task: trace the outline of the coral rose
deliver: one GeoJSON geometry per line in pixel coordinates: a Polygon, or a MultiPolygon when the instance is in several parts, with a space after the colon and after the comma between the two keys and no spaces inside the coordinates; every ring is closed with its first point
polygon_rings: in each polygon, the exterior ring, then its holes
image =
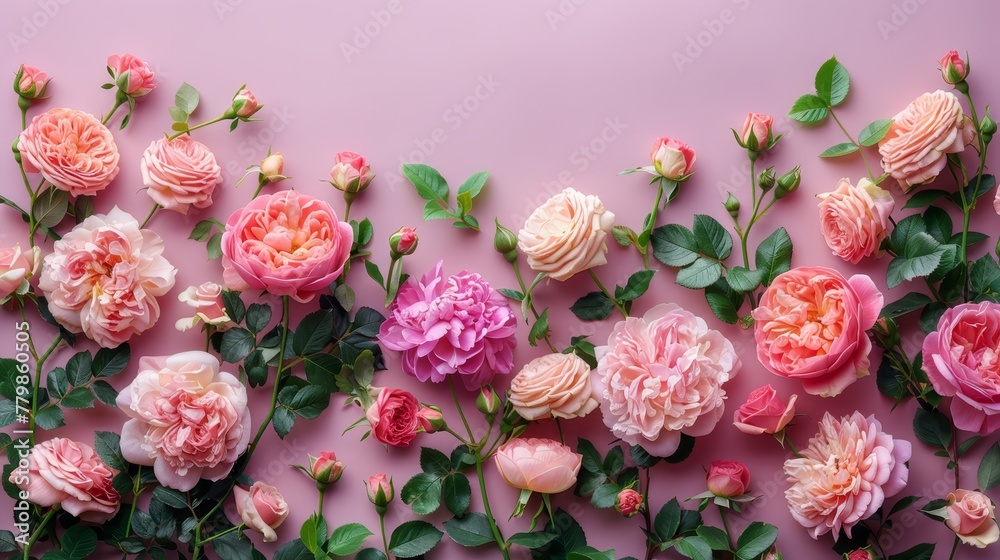
{"type": "Polygon", "coordinates": [[[12,247],[0,249],[0,305],[16,294],[25,294],[30,288],[27,280],[36,274],[41,264],[40,247],[32,247],[31,252],[23,252],[18,244],[12,247]]]}
{"type": "Polygon", "coordinates": [[[591,368],[582,358],[574,354],[553,353],[533,359],[521,369],[511,382],[509,401],[520,416],[530,421],[550,417],[570,419],[584,416],[597,407],[599,403],[592,395],[591,368]]]}
{"type": "Polygon", "coordinates": [[[248,489],[238,484],[232,489],[237,511],[243,523],[253,530],[262,534],[264,542],[273,542],[277,540],[275,529],[282,524],[289,514],[289,508],[280,492],[275,487],[257,481],[248,489]]]}
{"type": "Polygon", "coordinates": [[[366,417],[370,424],[372,436],[378,441],[388,445],[405,447],[414,439],[420,426],[418,414],[421,406],[415,396],[408,392],[400,389],[382,388],[375,402],[366,410],[366,417]]]}
{"type": "Polygon", "coordinates": [[[949,504],[946,509],[947,517],[946,524],[958,537],[964,543],[979,548],[983,548],[1000,540],[1000,527],[997,523],[995,515],[995,507],[990,498],[981,492],[959,489],[948,496],[949,504]]]}
{"type": "Polygon", "coordinates": [[[834,191],[817,195],[820,200],[820,230],[827,244],[834,254],[855,265],[865,257],[880,254],[879,245],[889,235],[891,227],[890,215],[894,208],[894,199],[890,193],[874,184],[866,178],[860,179],[857,187],[853,186],[848,178],[842,178],[834,191]]]}
{"type": "Polygon", "coordinates": [[[739,497],[745,494],[749,486],[750,480],[750,472],[748,467],[742,462],[718,460],[712,462],[707,470],[706,484],[710,492],[716,496],[727,498],[739,497]]]}
{"type": "Polygon", "coordinates": [[[827,397],[836,396],[859,378],[869,374],[871,342],[866,331],[872,328],[882,308],[883,296],[870,278],[864,275],[855,275],[848,280],[835,270],[823,267],[799,267],[779,275],[763,294],[760,304],[753,312],[758,359],[763,366],[776,375],[802,381],[804,390],[811,394],[827,397]]]}
{"type": "Polygon", "coordinates": [[[795,414],[795,407],[797,396],[793,394],[787,404],[783,403],[771,385],[767,385],[754,390],[749,394],[745,403],[738,408],[734,415],[734,426],[743,433],[753,435],[778,433],[791,421],[795,414]]]}
{"type": "Polygon", "coordinates": [[[115,84],[121,76],[125,76],[126,83],[123,92],[132,97],[141,97],[152,91],[155,87],[154,73],[148,64],[134,55],[126,53],[122,55],[110,55],[107,61],[107,67],[115,84]]]}
{"type": "Polygon", "coordinates": [[[726,392],[722,386],[739,372],[741,363],[732,343],[717,331],[709,329],[704,320],[674,304],[659,304],[640,317],[630,317],[616,324],[606,346],[597,348],[598,366],[594,380],[596,397],[600,400],[605,423],[615,435],[632,445],[640,445],[653,455],[663,457],[671,456],[678,449],[682,434],[695,437],[709,434],[723,415],[726,392]]]}
{"type": "Polygon", "coordinates": [[[518,247],[526,256],[528,265],[536,272],[544,273],[554,280],[563,281],[578,273],[594,267],[606,264],[607,238],[614,224],[614,214],[606,210],[598,197],[591,195],[585,195],[570,187],[548,200],[531,214],[518,234],[518,247]]]}
{"type": "Polygon", "coordinates": [[[582,455],[575,453],[567,446],[553,440],[538,438],[513,438],[498,448],[495,457],[497,467],[504,481],[514,488],[547,494],[556,494],[571,488],[576,482],[582,462],[582,455]]]}
{"type": "Polygon", "coordinates": [[[837,536],[842,529],[850,537],[854,526],[874,514],[882,505],[885,499],[894,496],[904,488],[908,479],[908,468],[906,462],[911,458],[911,443],[883,433],[881,424],[872,416],[866,417],[857,411],[851,415],[836,419],[827,412],[819,424],[819,431],[799,457],[786,460],[784,470],[792,485],[785,493],[792,516],[815,538],[831,531],[837,536]]]}
{"type": "Polygon", "coordinates": [[[134,381],[119,394],[117,404],[130,418],[122,427],[121,448],[124,458],[131,463],[153,467],[157,480],[165,486],[185,492],[194,487],[200,479],[220,480],[229,474],[236,459],[246,450],[251,434],[251,421],[247,403],[246,389],[234,375],[220,371],[219,360],[207,352],[194,351],[159,357],[145,357],[139,360],[139,371],[134,381]]]}
{"type": "Polygon", "coordinates": [[[625,488],[619,492],[614,506],[616,511],[624,517],[628,518],[633,516],[639,512],[644,500],[643,496],[639,492],[632,488],[625,488]]]}
{"type": "Polygon", "coordinates": [[[119,173],[119,153],[111,132],[95,117],[82,111],[60,108],[54,108],[36,116],[18,138],[17,147],[23,158],[23,164],[26,172],[40,174],[57,188],[76,196],[86,195],[91,196],[106,188],[119,173]]]}
{"type": "Polygon", "coordinates": [[[165,137],[153,141],[145,151],[140,162],[140,171],[147,193],[154,202],[164,208],[186,215],[191,207],[206,208],[212,204],[212,196],[216,187],[222,180],[222,171],[213,153],[203,144],[186,134],[169,141],[165,137]]]}

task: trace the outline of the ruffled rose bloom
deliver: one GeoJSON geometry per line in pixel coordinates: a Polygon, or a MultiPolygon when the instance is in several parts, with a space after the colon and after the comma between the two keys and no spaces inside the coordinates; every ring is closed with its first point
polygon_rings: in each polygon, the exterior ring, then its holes
{"type": "Polygon", "coordinates": [[[820,423],[817,435],[810,439],[808,447],[801,452],[801,457],[787,460],[783,469],[792,485],[785,494],[793,518],[806,528],[814,539],[830,531],[837,536],[842,529],[850,538],[853,526],[873,515],[882,505],[885,499],[894,496],[906,486],[908,474],[906,463],[911,458],[911,443],[883,433],[881,424],[872,416],[866,417],[857,411],[851,415],[836,419],[827,412],[820,423]]]}
{"type": "Polygon", "coordinates": [[[169,141],[163,137],[152,142],[143,154],[140,164],[140,171],[147,193],[154,202],[164,208],[186,215],[191,207],[206,208],[212,205],[212,196],[216,187],[222,180],[222,171],[213,153],[203,144],[186,134],[169,141]]]}
{"type": "Polygon", "coordinates": [[[757,150],[763,150],[768,144],[772,134],[771,130],[773,123],[773,117],[765,114],[749,113],[743,125],[740,137],[744,145],[749,146],[751,137],[754,139],[757,150]]]}
{"type": "Polygon", "coordinates": [[[737,429],[744,433],[752,435],[767,434],[774,434],[780,432],[794,418],[797,395],[792,395],[787,404],[783,403],[771,385],[767,385],[754,390],[749,394],[745,403],[738,408],[734,415],[734,424],[737,429]]]}
{"type": "Polygon", "coordinates": [[[119,153],[111,132],[95,117],[82,111],[60,108],[54,108],[35,116],[18,138],[17,147],[23,158],[23,164],[26,172],[40,174],[57,188],[69,192],[72,196],[93,195],[107,187],[119,173],[119,153]]]}
{"type": "Polygon", "coordinates": [[[995,507],[990,498],[981,492],[960,489],[948,495],[947,517],[946,524],[958,537],[964,543],[979,548],[983,548],[1000,540],[1000,527],[997,523],[995,515],[995,507]]]}
{"type": "Polygon", "coordinates": [[[672,455],[680,444],[681,434],[696,437],[709,434],[723,415],[726,394],[723,385],[738,373],[741,363],[733,345],[719,332],[708,328],[704,320],[674,304],[659,304],[640,317],[630,317],[616,324],[606,346],[597,348],[598,366],[594,378],[594,393],[600,401],[605,423],[617,437],[632,445],[640,445],[653,455],[663,457],[672,455]]]}
{"type": "Polygon", "coordinates": [[[264,542],[273,542],[277,540],[276,529],[282,524],[289,514],[289,508],[283,497],[276,487],[257,481],[248,489],[241,485],[234,486],[233,491],[237,512],[243,523],[253,530],[262,534],[264,542]]]}
{"type": "Polygon", "coordinates": [[[114,82],[118,80],[120,76],[127,74],[127,82],[124,91],[128,96],[139,97],[146,95],[155,88],[154,73],[148,64],[134,55],[126,53],[122,55],[111,55],[107,61],[107,66],[114,82]]]}
{"type": "Polygon", "coordinates": [[[661,137],[656,139],[650,154],[654,169],[656,173],[670,180],[680,180],[693,172],[693,166],[696,160],[696,151],[685,143],[668,137],[661,137]]]}
{"type": "Polygon", "coordinates": [[[584,416],[596,408],[599,404],[592,394],[591,371],[590,366],[581,358],[574,354],[553,353],[533,359],[521,369],[511,382],[509,401],[520,416],[530,421],[551,417],[570,419],[584,416]]]}
{"type": "Polygon", "coordinates": [[[894,208],[894,200],[891,194],[865,178],[860,179],[857,187],[853,186],[848,178],[842,178],[834,191],[817,195],[820,200],[820,230],[827,244],[834,254],[855,265],[865,257],[880,254],[879,245],[889,235],[891,227],[890,215],[894,208]]]}
{"type": "Polygon", "coordinates": [[[336,188],[342,191],[352,193],[363,191],[375,176],[363,155],[345,151],[337,153],[335,157],[335,164],[330,172],[331,184],[336,188]]]}
{"type": "Polygon", "coordinates": [[[606,264],[607,240],[614,224],[614,214],[606,210],[599,198],[592,195],[585,195],[572,188],[568,188],[548,200],[531,214],[518,234],[518,247],[526,256],[528,265],[536,272],[545,273],[554,280],[563,281],[580,272],[606,264]]]}
{"type": "Polygon", "coordinates": [[[178,300],[195,309],[195,316],[178,320],[175,325],[176,329],[182,332],[186,331],[194,327],[200,322],[213,327],[220,331],[224,331],[235,325],[227,314],[222,298],[223,287],[213,282],[205,282],[198,286],[190,286],[178,296],[178,300]]]}
{"type": "Polygon", "coordinates": [[[779,275],[766,290],[759,305],[753,312],[758,359],[763,366],[776,375],[802,381],[804,390],[811,394],[827,397],[836,396],[859,378],[869,374],[871,342],[866,331],[872,328],[882,308],[883,296],[870,278],[864,275],[855,275],[848,280],[835,270],[823,267],[799,267],[779,275]]]}
{"type": "Polygon", "coordinates": [[[402,370],[422,381],[442,382],[450,375],[457,374],[468,390],[476,390],[493,379],[494,374],[508,374],[513,367],[513,350],[516,344],[517,318],[504,297],[478,274],[464,271],[449,277],[444,276],[442,262],[438,262],[434,269],[422,277],[419,282],[412,278],[401,286],[396,299],[390,306],[387,320],[380,326],[379,341],[387,349],[402,352],[402,370]]]}
{"type": "Polygon", "coordinates": [[[14,470],[8,480],[26,493],[30,502],[43,507],[59,506],[68,513],[85,521],[96,523],[105,523],[118,513],[120,505],[120,496],[113,486],[112,481],[117,472],[106,465],[91,447],[83,443],[57,437],[37,444],[31,448],[28,458],[28,472],[14,470]]]}
{"type": "Polygon", "coordinates": [[[962,304],[946,310],[939,320],[937,330],[923,340],[923,367],[936,392],[943,396],[952,397],[950,409],[955,426],[959,429],[987,435],[1000,428],[1000,361],[997,350],[1000,345],[1000,304],[988,302],[962,304]]]}
{"type": "Polygon", "coordinates": [[[200,479],[220,480],[229,474],[235,461],[246,450],[251,434],[251,421],[247,403],[246,389],[234,375],[221,371],[218,359],[206,352],[192,351],[161,357],[145,357],[139,360],[139,371],[134,381],[119,394],[117,405],[131,418],[122,426],[121,449],[124,458],[131,463],[153,467],[156,478],[162,485],[185,492],[194,487],[200,479]]]}
{"type": "Polygon", "coordinates": [[[46,88],[50,78],[46,73],[33,66],[25,65],[21,65],[16,75],[15,84],[15,90],[19,96],[29,99],[38,99],[44,96],[46,88]]]}
{"type": "Polygon", "coordinates": [[[513,438],[498,448],[495,457],[497,467],[504,481],[514,488],[547,494],[557,494],[570,488],[575,484],[582,462],[582,455],[573,452],[569,447],[550,439],[534,438],[513,438]]]}
{"type": "Polygon", "coordinates": [[[49,310],[57,321],[72,333],[83,333],[103,347],[113,348],[153,326],[161,315],[157,298],[164,295],[173,287],[176,270],[163,256],[163,241],[154,231],[140,228],[135,218],[116,207],[106,215],[92,215],[55,243],[53,252],[44,258],[39,284],[47,299],[49,310]]]}
{"type": "Polygon", "coordinates": [[[311,301],[318,293],[326,290],[342,273],[353,243],[353,230],[349,224],[339,221],[335,211],[327,202],[291,190],[257,197],[244,208],[233,213],[227,222],[222,241],[223,262],[225,284],[232,289],[260,289],[281,296],[287,296],[304,303],[311,301]]]}
{"type": "Polygon", "coordinates": [[[748,467],[742,462],[718,460],[710,464],[706,477],[706,485],[710,492],[717,496],[727,498],[739,497],[745,494],[749,486],[750,480],[750,472],[748,467]]]}
{"type": "Polygon", "coordinates": [[[638,513],[644,501],[642,494],[632,488],[627,488],[620,491],[616,499],[615,510],[624,517],[628,518],[633,516],[638,513]]]}
{"type": "Polygon", "coordinates": [[[962,152],[975,138],[975,125],[965,117],[958,99],[952,92],[937,91],[923,94],[893,118],[893,123],[885,136],[879,143],[883,169],[898,181],[905,193],[915,186],[933,181],[946,165],[946,154],[962,152]]]}
{"type": "Polygon", "coordinates": [[[420,403],[414,395],[401,389],[382,388],[375,401],[366,411],[366,417],[371,427],[372,436],[378,441],[388,445],[405,447],[414,439],[420,426],[418,415],[420,408],[420,403]]]}
{"type": "Polygon", "coordinates": [[[19,244],[12,247],[0,248],[0,303],[5,303],[12,295],[25,293],[29,290],[28,279],[37,274],[42,261],[40,255],[40,247],[32,247],[31,252],[23,252],[19,244]]]}

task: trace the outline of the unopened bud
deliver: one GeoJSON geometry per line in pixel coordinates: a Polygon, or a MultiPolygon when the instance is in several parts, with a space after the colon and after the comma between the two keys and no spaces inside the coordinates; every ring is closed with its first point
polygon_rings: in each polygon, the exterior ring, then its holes
{"type": "Polygon", "coordinates": [[[495,415],[500,408],[502,403],[499,397],[489,385],[483,386],[476,400],[476,408],[485,415],[495,415]]]}
{"type": "Polygon", "coordinates": [[[512,263],[516,261],[517,257],[517,237],[514,232],[502,225],[495,219],[496,232],[494,238],[494,246],[497,252],[501,253],[507,261],[512,263]]]}
{"type": "Polygon", "coordinates": [[[769,167],[758,174],[757,185],[765,192],[767,192],[773,188],[775,184],[775,176],[773,167],[769,167]]]}
{"type": "Polygon", "coordinates": [[[728,193],[728,199],[724,202],[724,206],[728,212],[733,218],[737,218],[739,213],[740,207],[740,202],[732,193],[728,193]]]}
{"type": "Polygon", "coordinates": [[[393,260],[397,259],[403,256],[412,254],[416,249],[419,241],[414,227],[403,226],[391,235],[389,239],[390,255],[393,260]]]}
{"type": "Polygon", "coordinates": [[[775,197],[779,199],[784,197],[786,195],[795,192],[798,188],[801,182],[801,173],[798,165],[791,170],[780,177],[777,180],[778,187],[775,193],[775,197]]]}

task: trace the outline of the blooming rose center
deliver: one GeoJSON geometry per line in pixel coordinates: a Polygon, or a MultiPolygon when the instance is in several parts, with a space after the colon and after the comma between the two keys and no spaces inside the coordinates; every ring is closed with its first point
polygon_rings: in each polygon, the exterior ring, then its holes
{"type": "Polygon", "coordinates": [[[967,316],[965,320],[955,325],[952,334],[952,349],[955,358],[970,370],[978,373],[978,379],[971,379],[968,381],[987,387],[991,393],[996,393],[1000,388],[1000,333],[995,329],[991,329],[988,322],[975,316],[967,316]]]}
{"type": "Polygon", "coordinates": [[[786,287],[786,292],[776,296],[772,311],[775,317],[765,327],[772,344],[778,347],[784,361],[791,363],[796,363],[809,358],[828,354],[832,345],[841,335],[845,313],[842,287],[834,287],[824,290],[809,283],[789,283],[786,287]]]}
{"type": "Polygon", "coordinates": [[[156,404],[157,417],[151,421],[151,432],[156,450],[182,475],[191,467],[214,467],[225,458],[229,433],[237,424],[238,416],[232,402],[212,390],[201,394],[185,391],[178,391],[166,398],[159,399],[156,404]]]}
{"type": "Polygon", "coordinates": [[[243,247],[247,252],[261,256],[258,260],[271,264],[274,268],[297,265],[312,258],[321,258],[331,250],[332,242],[333,218],[320,210],[303,214],[302,209],[296,205],[281,206],[273,203],[267,210],[252,217],[245,226],[242,233],[243,247]]]}

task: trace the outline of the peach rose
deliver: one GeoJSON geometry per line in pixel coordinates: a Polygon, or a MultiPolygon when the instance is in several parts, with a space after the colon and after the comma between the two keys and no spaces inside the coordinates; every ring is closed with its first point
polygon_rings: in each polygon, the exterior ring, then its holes
{"type": "Polygon", "coordinates": [[[774,434],[780,432],[794,418],[797,395],[792,395],[787,404],[783,403],[771,385],[767,385],[754,390],[749,394],[745,403],[741,405],[734,415],[734,424],[737,429],[744,433],[752,435],[766,434],[774,434]]]}
{"type": "Polygon", "coordinates": [[[123,74],[127,80],[123,91],[131,97],[140,97],[146,95],[155,88],[154,73],[148,64],[134,55],[126,53],[122,55],[110,55],[107,61],[107,67],[115,84],[123,74]]]}
{"type": "Polygon", "coordinates": [[[145,151],[140,162],[140,171],[147,193],[155,203],[166,209],[175,211],[186,215],[192,205],[197,208],[208,208],[212,203],[212,196],[216,187],[222,180],[222,173],[214,155],[205,145],[193,139],[188,135],[183,135],[170,141],[165,138],[154,140],[145,151]]]}
{"type": "Polygon", "coordinates": [[[117,472],[106,465],[89,445],[59,437],[37,444],[31,448],[28,458],[29,468],[27,473],[16,470],[11,473],[9,480],[27,494],[30,502],[43,507],[59,506],[68,513],[85,521],[104,524],[118,513],[120,505],[120,496],[113,486],[112,481],[117,472]]]}
{"type": "Polygon", "coordinates": [[[668,137],[661,137],[656,139],[650,155],[655,172],[667,179],[678,181],[693,173],[693,166],[696,160],[696,151],[685,143],[668,137]]]}
{"type": "Polygon", "coordinates": [[[326,290],[341,274],[348,259],[353,241],[353,229],[349,224],[339,221],[334,210],[327,202],[291,190],[257,197],[244,208],[233,213],[227,222],[222,241],[224,275],[226,286],[266,290],[275,295],[288,296],[302,303],[311,301],[318,293],[326,290]]]}
{"type": "Polygon", "coordinates": [[[888,236],[891,226],[890,215],[894,208],[894,200],[891,194],[865,178],[860,179],[857,188],[853,186],[848,178],[842,178],[834,191],[817,195],[820,200],[820,230],[834,254],[853,264],[857,264],[862,258],[880,254],[879,247],[882,241],[888,236]]]}
{"type": "Polygon", "coordinates": [[[335,154],[335,164],[330,171],[330,184],[339,190],[349,193],[356,193],[365,190],[375,176],[367,162],[365,156],[345,151],[335,154]]]}
{"type": "Polygon", "coordinates": [[[123,457],[131,463],[153,467],[157,480],[165,486],[185,492],[194,487],[201,478],[216,481],[228,476],[237,458],[246,450],[251,434],[251,423],[245,388],[234,375],[220,371],[219,360],[207,352],[191,351],[168,356],[140,358],[136,379],[118,395],[117,406],[131,418],[122,427],[121,446],[123,457]]]}
{"type": "Polygon", "coordinates": [[[743,144],[749,148],[752,144],[754,150],[762,150],[767,147],[772,136],[771,130],[773,123],[773,117],[765,114],[749,113],[744,123],[740,137],[743,144]],[[753,138],[753,142],[751,144],[751,138],[753,138]]]}
{"type": "Polygon", "coordinates": [[[883,305],[883,296],[870,278],[864,275],[855,275],[848,280],[835,270],[823,267],[799,267],[779,275],[764,292],[759,305],[753,312],[758,359],[765,368],[779,376],[801,380],[806,393],[828,397],[836,396],[859,378],[869,374],[871,342],[866,332],[873,326],[883,305]]]}
{"type": "Polygon", "coordinates": [[[952,92],[937,91],[923,94],[893,118],[893,123],[885,137],[878,143],[884,170],[897,180],[905,193],[915,186],[930,182],[945,168],[948,153],[961,153],[975,138],[975,125],[965,117],[958,99],[952,92]]]}
{"type": "Polygon", "coordinates": [[[538,438],[513,438],[498,448],[495,457],[497,467],[504,481],[514,488],[547,494],[557,494],[570,488],[575,484],[582,462],[582,456],[574,452],[567,446],[553,440],[538,438]]]}
{"type": "Polygon", "coordinates": [[[23,252],[19,244],[12,247],[0,249],[0,304],[4,303],[16,294],[24,294],[31,288],[27,280],[36,274],[41,264],[41,252],[39,247],[32,247],[30,252],[23,252]]]}
{"type": "Polygon", "coordinates": [[[174,285],[176,270],[163,256],[163,241],[154,231],[140,228],[134,217],[116,207],[106,215],[92,215],[55,243],[53,252],[45,257],[38,287],[45,293],[50,311],[58,322],[71,332],[82,333],[104,347],[113,348],[153,326],[159,318],[160,308],[156,298],[165,295],[174,285]]]}
{"type": "Polygon", "coordinates": [[[548,200],[531,214],[518,234],[518,247],[526,255],[528,264],[536,272],[545,273],[554,280],[563,281],[578,273],[594,267],[606,264],[607,238],[614,224],[614,214],[606,210],[598,197],[581,193],[572,188],[568,188],[548,200]]]}
{"type": "Polygon", "coordinates": [[[18,138],[17,147],[23,157],[23,164],[26,172],[40,174],[57,188],[68,192],[74,196],[86,195],[91,196],[106,188],[118,174],[119,153],[111,132],[95,117],[82,111],[60,108],[54,108],[35,116],[18,138]]]}
{"type": "Polygon", "coordinates": [[[981,492],[960,489],[948,495],[947,517],[946,524],[958,537],[964,543],[979,548],[983,548],[1000,540],[1000,527],[997,523],[995,515],[995,507],[990,498],[981,492]]]}
{"type": "Polygon", "coordinates": [[[597,407],[599,403],[592,395],[591,372],[590,366],[581,358],[573,354],[553,353],[533,359],[520,370],[511,382],[509,401],[518,414],[528,421],[551,417],[570,419],[584,416],[597,407]]]}
{"type": "Polygon", "coordinates": [[[27,99],[38,99],[43,97],[50,77],[44,72],[35,67],[27,65],[21,65],[15,77],[14,89],[18,95],[27,99]]]}
{"type": "Polygon", "coordinates": [[[214,327],[221,332],[235,325],[227,314],[222,298],[223,287],[213,282],[205,282],[198,286],[190,286],[177,297],[179,301],[193,307],[196,311],[194,317],[178,320],[175,325],[176,329],[183,332],[195,327],[199,321],[214,327]]]}
{"type": "Polygon", "coordinates": [[[273,542],[277,540],[275,529],[282,524],[289,514],[289,508],[282,495],[276,488],[258,481],[248,489],[241,485],[234,486],[233,491],[237,512],[244,523],[251,529],[262,534],[264,542],[273,542]]]}

